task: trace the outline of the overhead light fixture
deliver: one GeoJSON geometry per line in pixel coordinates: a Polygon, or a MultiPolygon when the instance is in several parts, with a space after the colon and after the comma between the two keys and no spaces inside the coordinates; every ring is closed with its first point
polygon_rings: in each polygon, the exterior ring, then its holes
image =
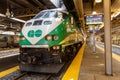
{"type": "Polygon", "coordinates": [[[114,13],[111,15],[111,19],[112,21],[114,17],[115,18],[120,15],[120,11],[118,11],[114,13]]]}
{"type": "Polygon", "coordinates": [[[98,13],[95,11],[92,12],[93,16],[94,15],[98,13]]]}
{"type": "Polygon", "coordinates": [[[2,17],[6,17],[6,15],[0,13],[1,18],[2,17]]]}
{"type": "Polygon", "coordinates": [[[118,12],[113,16],[116,17],[119,15],[120,15],[120,12],[118,12]]]}
{"type": "Polygon", "coordinates": [[[16,18],[10,18],[10,19],[20,22],[25,23],[26,21],[16,18]]]}
{"type": "MultiPolygon", "coordinates": [[[[9,17],[9,19],[10,19],[20,22],[25,23],[26,21],[16,18],[9,17]]],[[[6,15],[0,13],[1,18],[2,17],[6,17],[6,15]]]]}
{"type": "Polygon", "coordinates": [[[102,2],[102,0],[95,0],[96,3],[98,3],[102,2]]]}
{"type": "Polygon", "coordinates": [[[6,25],[0,24],[1,27],[2,25],[2,27],[6,25]]]}

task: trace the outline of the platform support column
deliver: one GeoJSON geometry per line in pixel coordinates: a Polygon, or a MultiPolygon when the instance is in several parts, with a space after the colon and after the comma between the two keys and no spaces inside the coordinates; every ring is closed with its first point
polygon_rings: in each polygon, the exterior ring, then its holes
{"type": "Polygon", "coordinates": [[[93,52],[96,53],[96,43],[95,40],[96,42],[95,37],[95,25],[93,28],[93,52]]]}
{"type": "Polygon", "coordinates": [[[110,8],[111,4],[111,0],[103,0],[104,2],[103,1],[104,5],[104,25],[105,37],[104,35],[105,39],[105,74],[108,75],[112,75],[112,50],[111,45],[112,47],[111,40],[111,8],[110,10],[111,6],[110,8]]]}

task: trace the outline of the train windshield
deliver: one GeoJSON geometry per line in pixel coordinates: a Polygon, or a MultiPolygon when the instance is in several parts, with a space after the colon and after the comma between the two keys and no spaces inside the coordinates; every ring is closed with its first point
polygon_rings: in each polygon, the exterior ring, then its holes
{"type": "Polygon", "coordinates": [[[41,17],[44,18],[57,18],[57,12],[55,11],[43,11],[45,12],[41,12],[32,19],[37,19],[41,17]]]}
{"type": "Polygon", "coordinates": [[[46,12],[46,11],[42,12],[41,12],[32,19],[37,19],[43,16],[46,12]]]}
{"type": "Polygon", "coordinates": [[[57,12],[55,11],[49,11],[42,17],[45,18],[57,18],[57,12]]]}
{"type": "Polygon", "coordinates": [[[25,25],[27,26],[31,26],[32,24],[32,22],[29,22],[25,25]]]}

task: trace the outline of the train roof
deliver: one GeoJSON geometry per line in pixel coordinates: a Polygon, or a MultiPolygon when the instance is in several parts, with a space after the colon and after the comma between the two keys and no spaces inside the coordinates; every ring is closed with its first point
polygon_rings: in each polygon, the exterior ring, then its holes
{"type": "Polygon", "coordinates": [[[68,12],[69,11],[65,10],[59,8],[55,8],[57,9],[49,9],[41,11],[41,12],[48,11],[57,11],[62,12],[68,14],[68,12]]]}
{"type": "Polygon", "coordinates": [[[61,12],[65,14],[68,14],[68,11],[67,10],[63,10],[58,8],[54,9],[49,9],[40,11],[38,14],[31,19],[26,22],[28,22],[34,19],[35,19],[36,16],[38,16],[43,12],[42,16],[43,14],[44,16],[44,12],[54,11],[61,12]]]}

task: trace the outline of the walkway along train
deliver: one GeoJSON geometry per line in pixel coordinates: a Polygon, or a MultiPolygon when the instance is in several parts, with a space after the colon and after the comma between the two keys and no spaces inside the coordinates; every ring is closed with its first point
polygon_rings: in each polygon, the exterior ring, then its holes
{"type": "Polygon", "coordinates": [[[66,61],[73,59],[77,51],[82,44],[83,42],[83,37],[81,32],[74,20],[74,19],[71,14],[65,11],[56,9],[52,9],[48,10],[44,10],[39,13],[32,19],[26,22],[23,27],[21,32],[20,39],[20,54],[19,59],[21,63],[20,66],[21,71],[29,71],[36,72],[53,73],[57,73],[63,66],[66,61]]]}

